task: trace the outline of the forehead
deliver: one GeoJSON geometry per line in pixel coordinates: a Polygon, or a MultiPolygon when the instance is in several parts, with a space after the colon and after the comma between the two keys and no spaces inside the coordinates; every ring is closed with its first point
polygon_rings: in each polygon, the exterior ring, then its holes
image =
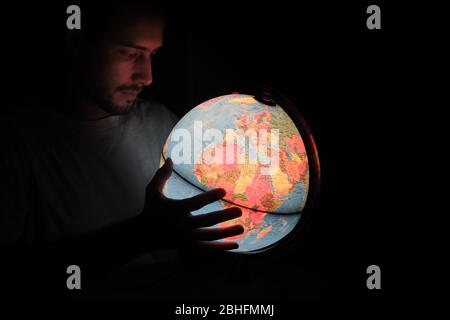
{"type": "Polygon", "coordinates": [[[135,17],[130,17],[125,20],[117,21],[117,23],[113,23],[108,33],[107,40],[113,43],[134,43],[144,47],[152,48],[161,46],[163,42],[164,20],[158,17],[143,17],[137,16],[135,17]]]}

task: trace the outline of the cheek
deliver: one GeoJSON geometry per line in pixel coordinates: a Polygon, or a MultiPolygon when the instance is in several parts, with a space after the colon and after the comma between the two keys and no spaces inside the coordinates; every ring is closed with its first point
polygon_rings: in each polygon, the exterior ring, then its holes
{"type": "Polygon", "coordinates": [[[106,87],[112,88],[129,83],[131,78],[132,68],[130,63],[117,60],[118,59],[107,59],[101,69],[101,74],[102,82],[106,87]]]}

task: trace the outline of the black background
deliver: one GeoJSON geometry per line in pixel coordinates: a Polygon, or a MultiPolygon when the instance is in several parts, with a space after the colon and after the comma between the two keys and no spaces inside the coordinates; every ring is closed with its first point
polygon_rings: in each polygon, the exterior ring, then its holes
{"type": "MultiPolygon", "coordinates": [[[[271,85],[282,92],[297,105],[315,135],[323,172],[323,183],[319,208],[314,214],[304,236],[296,249],[278,261],[241,270],[236,279],[244,279],[247,273],[267,274],[267,286],[282,291],[274,300],[316,297],[390,298],[395,297],[441,297],[446,295],[445,228],[443,217],[446,211],[438,208],[437,201],[441,196],[440,187],[429,178],[441,174],[437,163],[430,156],[444,147],[430,137],[431,127],[439,127],[433,118],[435,102],[425,92],[441,66],[436,61],[439,50],[434,46],[444,40],[438,34],[439,29],[425,20],[440,8],[379,3],[382,13],[382,30],[366,29],[366,7],[372,3],[299,2],[287,4],[275,1],[245,6],[241,3],[223,2],[206,5],[171,4],[164,47],[154,60],[154,84],[142,95],[159,99],[180,116],[199,103],[213,97],[231,92],[254,93],[263,84],[271,85]],[[372,264],[380,265],[382,273],[382,290],[369,291],[366,287],[366,267],[372,264]]],[[[42,96],[58,81],[48,70],[60,62],[64,43],[66,3],[18,4],[3,7],[4,74],[7,106],[22,105],[16,101],[42,96]]],[[[243,284],[238,280],[234,285],[247,287],[245,293],[235,296],[230,286],[220,295],[199,290],[197,298],[222,297],[224,301],[239,298],[250,299],[264,296],[252,289],[252,283],[243,284]]]]}

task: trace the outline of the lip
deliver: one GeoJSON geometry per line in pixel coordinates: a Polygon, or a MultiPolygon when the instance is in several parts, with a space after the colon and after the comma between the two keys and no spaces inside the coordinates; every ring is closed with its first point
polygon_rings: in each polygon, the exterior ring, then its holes
{"type": "Polygon", "coordinates": [[[124,93],[125,94],[136,94],[136,96],[139,92],[135,90],[121,90],[120,92],[124,93]]]}
{"type": "Polygon", "coordinates": [[[137,96],[139,92],[134,90],[122,90],[119,92],[128,97],[135,97],[137,96]]]}

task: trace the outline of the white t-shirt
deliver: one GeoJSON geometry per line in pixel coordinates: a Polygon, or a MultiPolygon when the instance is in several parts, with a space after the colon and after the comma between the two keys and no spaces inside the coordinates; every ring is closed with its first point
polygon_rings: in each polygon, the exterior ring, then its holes
{"type": "Polygon", "coordinates": [[[106,227],[137,215],[143,210],[145,199],[145,190],[158,168],[163,145],[171,130],[177,121],[177,117],[168,109],[160,104],[143,100],[136,100],[133,111],[126,115],[115,115],[100,120],[80,122],[61,114],[48,112],[30,113],[24,116],[3,118],[1,129],[0,184],[1,213],[0,218],[0,245],[11,245],[19,242],[30,243],[63,239],[106,227]]]}

